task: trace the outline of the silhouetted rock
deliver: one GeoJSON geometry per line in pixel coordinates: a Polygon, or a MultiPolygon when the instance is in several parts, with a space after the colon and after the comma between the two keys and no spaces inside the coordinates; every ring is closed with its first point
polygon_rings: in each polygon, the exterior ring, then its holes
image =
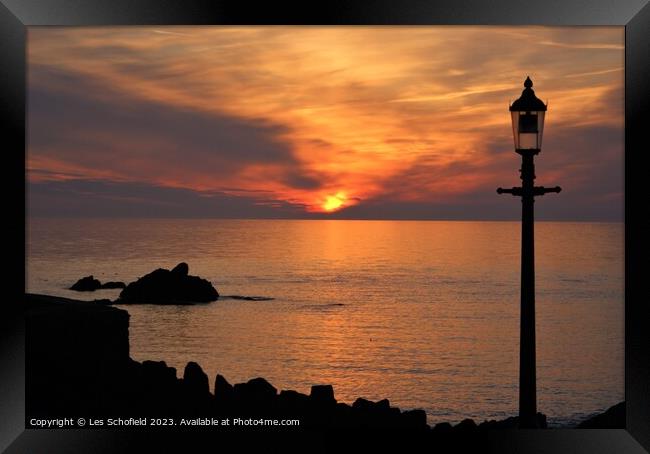
{"type": "Polygon", "coordinates": [[[452,430],[452,425],[448,422],[442,422],[435,425],[432,430],[435,433],[450,433],[452,430]]]}
{"type": "Polygon", "coordinates": [[[94,291],[101,288],[101,283],[99,280],[95,279],[93,275],[89,275],[80,279],[74,284],[70,288],[70,290],[81,291],[94,291]]]}
{"type": "Polygon", "coordinates": [[[188,362],[184,370],[183,383],[186,389],[195,394],[201,395],[202,394],[209,394],[209,382],[208,377],[199,365],[195,362],[188,362]]]}
{"type": "Polygon", "coordinates": [[[263,378],[259,377],[250,380],[246,383],[234,384],[234,390],[235,394],[246,398],[268,400],[274,398],[277,394],[277,389],[263,378]]]}
{"type": "Polygon", "coordinates": [[[150,416],[166,414],[177,414],[185,403],[185,399],[180,395],[180,382],[178,378],[176,369],[167,365],[164,361],[150,361],[144,360],[138,368],[136,364],[131,375],[126,375],[127,381],[132,388],[130,403],[124,407],[133,411],[137,410],[139,414],[150,416]]]}
{"type": "MultiPolygon", "coordinates": [[[[477,427],[482,430],[498,430],[519,429],[519,419],[518,415],[513,417],[509,417],[503,420],[491,420],[480,423],[477,427]]],[[[547,428],[547,419],[545,415],[539,412],[537,414],[537,427],[543,429],[547,428]]]]}
{"type": "Polygon", "coordinates": [[[349,405],[344,403],[340,402],[336,404],[334,411],[331,413],[335,416],[335,420],[328,422],[330,426],[347,428],[360,426],[362,422],[357,417],[356,411],[349,405]]]}
{"type": "Polygon", "coordinates": [[[104,289],[123,289],[127,286],[124,282],[118,281],[111,281],[101,284],[101,288],[104,289]]]}
{"type": "MultiPolygon", "coordinates": [[[[360,397],[351,405],[336,402],[332,385],[314,385],[309,396],[291,390],[279,392],[266,379],[258,378],[233,386],[221,375],[216,376],[213,396],[209,389],[208,377],[197,363],[188,363],[181,378],[177,378],[177,371],[162,361],[134,361],[129,357],[128,334],[128,312],[99,304],[28,294],[26,298],[26,385],[26,408],[28,417],[51,418],[66,414],[106,417],[110,415],[137,415],[159,418],[213,417],[295,418],[300,420],[300,427],[291,430],[367,429],[380,431],[406,430],[411,434],[425,433],[431,435],[433,440],[443,440],[455,437],[465,438],[465,434],[478,430],[516,427],[518,418],[514,417],[501,421],[486,421],[478,427],[470,418],[453,427],[447,423],[439,423],[430,431],[424,410],[410,410],[402,412],[385,399],[374,402],[360,397]]],[[[623,403],[604,413],[609,416],[625,408],[623,403]]],[[[545,428],[546,418],[539,412],[538,425],[545,428]]]]}
{"type": "Polygon", "coordinates": [[[324,406],[328,405],[332,405],[336,404],[333,388],[331,385],[313,385],[311,388],[310,398],[312,402],[316,405],[324,406]]]}
{"type": "Polygon", "coordinates": [[[379,401],[377,401],[374,405],[374,407],[379,410],[388,410],[390,407],[390,403],[388,399],[383,399],[379,401]]]}
{"type": "Polygon", "coordinates": [[[405,411],[400,415],[403,421],[403,425],[411,427],[428,428],[427,422],[426,411],[419,409],[405,411]]]}
{"type": "Polygon", "coordinates": [[[75,284],[70,287],[71,290],[80,291],[94,291],[100,289],[110,289],[125,288],[126,284],[122,282],[116,281],[110,281],[103,284],[97,279],[92,275],[79,279],[75,284]]]}
{"type": "Polygon", "coordinates": [[[391,407],[388,399],[383,399],[377,402],[370,401],[364,398],[357,398],[352,406],[354,420],[358,420],[353,424],[368,428],[377,427],[383,427],[387,428],[394,427],[415,429],[416,428],[429,428],[426,424],[426,415],[424,416],[425,426],[420,426],[420,421],[421,413],[417,412],[412,414],[409,412],[401,413],[399,409],[391,407]]]}
{"type": "Polygon", "coordinates": [[[189,267],[187,263],[183,262],[181,262],[172,269],[171,272],[182,276],[187,276],[189,272],[189,267]]]}
{"type": "Polygon", "coordinates": [[[200,366],[195,362],[190,362],[186,365],[181,385],[183,407],[187,413],[197,416],[209,414],[214,406],[213,397],[210,392],[209,387],[209,381],[207,376],[200,366]]]}
{"type": "Polygon", "coordinates": [[[214,401],[216,413],[222,416],[226,415],[230,412],[234,411],[233,405],[234,399],[234,387],[221,375],[217,373],[214,386],[214,401]]]}
{"type": "Polygon", "coordinates": [[[143,304],[188,304],[210,302],[218,299],[219,294],[209,281],[195,276],[187,275],[189,269],[186,263],[180,263],[171,271],[160,268],[128,284],[122,291],[116,303],[143,304]]]}
{"type": "Polygon", "coordinates": [[[108,401],[111,406],[124,404],[125,389],[133,385],[125,371],[130,362],[129,353],[128,324],[129,314],[123,310],[90,302],[40,295],[25,294],[25,357],[30,359],[25,363],[26,411],[32,415],[54,416],[62,414],[98,414],[107,408],[104,402],[108,401]]]}
{"type": "Polygon", "coordinates": [[[235,384],[233,390],[233,406],[238,409],[244,414],[252,415],[253,413],[261,415],[269,415],[275,413],[277,409],[277,390],[269,382],[262,378],[256,378],[244,383],[235,384]]]}
{"type": "Polygon", "coordinates": [[[477,427],[476,423],[471,419],[468,418],[463,420],[460,423],[453,427],[454,431],[458,431],[471,430],[478,428],[477,427]]]}
{"type": "Polygon", "coordinates": [[[586,429],[606,429],[625,428],[626,422],[626,407],[625,400],[611,407],[604,412],[596,415],[578,424],[577,428],[586,429]]]}
{"type": "Polygon", "coordinates": [[[167,366],[166,361],[154,361],[146,360],[142,362],[142,372],[145,383],[154,384],[164,386],[171,386],[177,382],[176,368],[167,366]]]}
{"type": "Polygon", "coordinates": [[[113,301],[109,299],[103,298],[105,299],[97,299],[93,300],[93,303],[101,305],[112,305],[113,303],[113,301]]]}
{"type": "Polygon", "coordinates": [[[233,387],[221,374],[217,374],[215,381],[214,392],[215,398],[225,398],[229,399],[232,398],[233,391],[233,387]]]}
{"type": "Polygon", "coordinates": [[[487,429],[491,430],[496,429],[518,429],[518,417],[510,417],[500,421],[492,420],[487,420],[479,424],[478,427],[480,429],[487,429]]]}
{"type": "Polygon", "coordinates": [[[373,408],[374,404],[375,403],[364,398],[357,398],[354,403],[353,402],[352,408],[362,410],[369,410],[373,408]]]}
{"type": "Polygon", "coordinates": [[[294,390],[282,390],[278,397],[279,406],[281,411],[287,412],[290,414],[306,414],[311,402],[309,396],[298,392],[294,390]]]}

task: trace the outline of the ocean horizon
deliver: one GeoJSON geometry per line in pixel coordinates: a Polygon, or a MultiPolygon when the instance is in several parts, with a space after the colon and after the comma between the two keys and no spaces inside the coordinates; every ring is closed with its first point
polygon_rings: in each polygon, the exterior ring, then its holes
{"type": "MultiPolygon", "coordinates": [[[[212,381],[218,372],[234,383],[262,376],[278,388],[307,392],[313,384],[333,384],[337,400],[351,404],[357,396],[373,400],[386,399],[402,409],[424,408],[430,424],[445,421],[500,419],[518,414],[520,221],[493,221],[260,219],[102,218],[32,218],[27,218],[26,288],[28,292],[86,300],[117,297],[119,289],[84,293],[67,290],[77,279],[91,274],[102,281],[133,281],[159,267],[170,269],[180,262],[189,263],[190,273],[210,280],[223,297],[213,303],[191,306],[120,306],[130,313],[131,356],[137,360],[163,360],[181,372],[188,360],[200,363],[212,381]],[[250,301],[233,299],[229,295],[272,297],[270,301],[250,301]]],[[[624,400],[624,224],[620,222],[536,221],[536,279],[538,411],[547,415],[550,426],[568,426],[624,400]]]]}

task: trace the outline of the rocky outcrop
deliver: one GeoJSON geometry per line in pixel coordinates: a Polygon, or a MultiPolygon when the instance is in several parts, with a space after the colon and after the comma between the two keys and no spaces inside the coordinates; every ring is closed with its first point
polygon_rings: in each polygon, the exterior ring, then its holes
{"type": "MultiPolygon", "coordinates": [[[[260,377],[232,386],[222,375],[217,375],[211,392],[208,377],[197,362],[188,362],[180,379],[176,370],[162,361],[134,361],[129,356],[128,330],[129,316],[125,310],[99,304],[46,296],[27,294],[26,299],[26,418],[85,417],[115,415],[135,415],[139,417],[183,418],[193,416],[207,418],[257,418],[300,419],[300,429],[321,430],[349,428],[379,430],[406,430],[412,433],[421,433],[439,440],[472,432],[497,429],[515,429],[518,425],[518,418],[514,417],[499,421],[485,421],[479,424],[468,418],[458,424],[440,423],[431,428],[427,424],[425,411],[419,409],[403,411],[391,405],[387,399],[376,401],[360,398],[351,405],[337,401],[332,385],[313,385],[309,395],[290,390],[279,391],[266,380],[260,377]]],[[[578,427],[624,427],[624,402],[591,419],[578,427]]],[[[546,416],[538,413],[538,427],[546,427],[546,416]]]]}
{"type": "Polygon", "coordinates": [[[82,416],[130,415],[184,418],[189,416],[255,418],[264,417],[299,419],[301,428],[314,429],[325,427],[391,427],[395,425],[416,430],[428,430],[425,413],[420,410],[402,412],[385,401],[374,402],[360,398],[352,406],[336,401],[333,388],[329,385],[314,385],[309,396],[289,389],[280,392],[264,378],[259,377],[233,386],[221,375],[216,376],[213,393],[209,388],[209,379],[198,363],[189,361],[180,379],[176,370],[162,361],[134,361],[128,355],[128,313],[121,309],[100,304],[36,295],[26,295],[27,351],[27,417],[54,417],[61,414],[82,416]]]}
{"type": "Polygon", "coordinates": [[[315,385],[311,387],[310,399],[317,405],[323,407],[330,406],[337,403],[336,402],[334,395],[333,387],[330,385],[315,385]]]}
{"type": "Polygon", "coordinates": [[[101,283],[99,280],[95,279],[93,275],[89,275],[80,279],[74,284],[70,288],[70,290],[81,291],[94,291],[101,288],[101,283]]]}
{"type": "Polygon", "coordinates": [[[169,270],[160,268],[128,284],[120,294],[116,304],[184,304],[206,303],[217,300],[219,296],[218,292],[209,281],[196,276],[189,275],[189,266],[184,262],[169,270]]]}
{"type": "Polygon", "coordinates": [[[234,388],[221,374],[217,374],[215,381],[214,391],[215,403],[218,407],[226,408],[232,405],[234,393],[234,388]]]}
{"type": "Polygon", "coordinates": [[[26,406],[27,414],[38,415],[55,415],[99,412],[104,409],[106,400],[112,400],[111,405],[119,405],[124,395],[118,388],[126,376],[130,364],[128,331],[129,315],[126,311],[108,306],[62,298],[27,294],[25,303],[26,353],[26,406]]]}
{"type": "Polygon", "coordinates": [[[114,281],[110,281],[103,284],[97,279],[95,279],[93,275],[89,275],[80,279],[74,284],[70,288],[70,290],[81,291],[95,291],[99,289],[112,289],[125,288],[126,286],[125,282],[114,281]]]}
{"type": "Polygon", "coordinates": [[[579,424],[576,428],[583,429],[621,429],[626,427],[626,403],[623,401],[611,407],[604,412],[600,414],[595,415],[579,424]]]}

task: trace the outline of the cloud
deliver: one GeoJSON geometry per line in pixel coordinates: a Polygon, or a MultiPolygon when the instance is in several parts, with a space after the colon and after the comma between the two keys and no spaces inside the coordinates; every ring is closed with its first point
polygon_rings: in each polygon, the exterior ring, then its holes
{"type": "Polygon", "coordinates": [[[566,75],[565,77],[573,78],[574,77],[580,77],[596,75],[600,75],[623,71],[625,69],[622,67],[619,68],[605,69],[604,70],[594,71],[584,73],[570,74],[566,75]]]}
{"type": "Polygon", "coordinates": [[[598,43],[576,43],[572,44],[562,43],[550,41],[543,41],[539,43],[541,44],[551,46],[573,49],[580,49],[611,50],[623,50],[624,46],[620,44],[598,43]]]}
{"type": "Polygon", "coordinates": [[[164,187],[144,183],[78,179],[74,180],[31,182],[27,191],[27,203],[28,217],[142,217],[165,218],[292,218],[304,215],[304,207],[299,204],[292,204],[279,200],[275,200],[263,194],[242,196],[229,194],[222,192],[199,192],[187,189],[164,187]]]}
{"type": "Polygon", "coordinates": [[[68,164],[74,166],[88,178],[100,170],[100,175],[106,172],[118,179],[151,180],[158,184],[209,189],[214,189],[233,181],[245,173],[250,166],[266,165],[284,169],[285,177],[280,177],[275,183],[291,186],[317,188],[320,183],[315,175],[300,177],[301,164],[294,155],[291,145],[282,139],[282,135],[287,133],[287,127],[261,119],[248,119],[171,107],[164,104],[125,96],[87,77],[33,65],[30,69],[32,82],[29,89],[28,160],[36,165],[41,162],[68,164]]]}
{"type": "MultiPolygon", "coordinates": [[[[517,170],[520,166],[520,157],[514,153],[510,138],[488,140],[474,159],[460,160],[440,165],[435,156],[420,156],[412,165],[401,172],[387,177],[378,184],[384,189],[380,195],[359,201],[357,205],[345,208],[332,216],[336,218],[373,219],[456,219],[515,220],[520,218],[520,203],[514,203],[509,196],[498,196],[495,191],[497,187],[519,186],[521,182],[517,170]]],[[[537,185],[550,187],[558,185],[564,189],[559,195],[549,195],[537,198],[536,217],[540,220],[562,220],[573,219],[619,222],[623,221],[623,186],[624,180],[622,147],[623,141],[623,130],[621,126],[603,126],[599,125],[575,127],[568,125],[556,128],[545,142],[544,148],[536,160],[537,185]]]]}
{"type": "MultiPolygon", "coordinates": [[[[238,188],[240,194],[263,191],[270,199],[299,204],[309,212],[322,210],[323,203],[340,192],[347,196],[342,212],[372,208],[383,217],[382,205],[405,203],[417,212],[421,206],[463,203],[464,194],[477,194],[489,187],[518,183],[507,102],[519,96],[526,74],[533,78],[537,94],[549,103],[543,156],[539,160],[539,174],[554,185],[567,181],[574,187],[601,187],[600,178],[609,179],[607,201],[623,205],[617,172],[622,174],[623,142],[616,144],[623,127],[623,71],[623,27],[161,27],[30,28],[29,54],[31,98],[30,119],[36,126],[29,134],[28,167],[53,173],[29,173],[30,180],[45,181],[75,175],[117,182],[139,182],[202,192],[238,188]],[[595,128],[608,135],[594,144],[595,128]]],[[[591,204],[593,195],[582,191],[577,205],[591,204]]]]}

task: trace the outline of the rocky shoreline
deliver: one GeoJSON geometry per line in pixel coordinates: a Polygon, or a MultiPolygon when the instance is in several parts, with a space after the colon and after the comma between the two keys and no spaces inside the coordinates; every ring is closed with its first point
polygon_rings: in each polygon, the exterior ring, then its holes
{"type": "MultiPolygon", "coordinates": [[[[467,419],[453,426],[445,421],[429,427],[424,410],[402,410],[392,406],[387,399],[374,402],[360,398],[350,405],[336,401],[333,386],[325,384],[314,385],[309,395],[290,390],[278,390],[263,378],[254,378],[245,383],[230,384],[225,377],[218,374],[212,382],[199,365],[190,361],[179,378],[175,369],[162,362],[150,361],[138,362],[129,357],[129,314],[125,310],[100,304],[43,295],[26,294],[26,418],[78,417],[161,418],[199,421],[203,418],[275,418],[281,420],[298,419],[302,430],[363,429],[399,429],[433,436],[496,429],[516,429],[518,421],[516,416],[499,421],[485,421],[480,423],[467,419]]],[[[608,428],[625,427],[624,402],[582,423],[579,428],[608,428]]],[[[546,427],[546,416],[538,414],[540,427],[546,427]]]]}

